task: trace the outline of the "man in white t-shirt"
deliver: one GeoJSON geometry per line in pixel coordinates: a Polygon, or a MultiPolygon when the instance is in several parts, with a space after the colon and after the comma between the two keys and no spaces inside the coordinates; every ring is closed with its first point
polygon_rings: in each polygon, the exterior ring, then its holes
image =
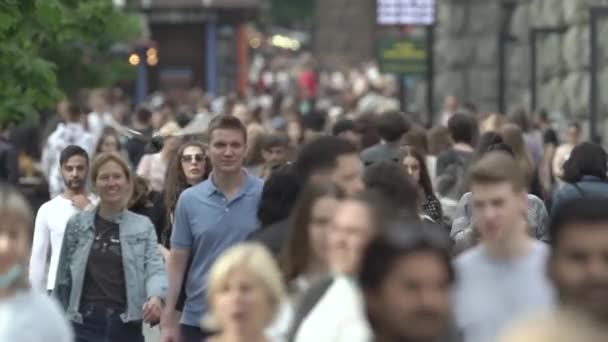
{"type": "Polygon", "coordinates": [[[87,131],[84,124],[85,117],[79,106],[73,104],[69,106],[65,120],[65,123],[59,125],[55,131],[50,135],[43,151],[41,161],[43,171],[48,178],[49,190],[52,199],[64,191],[64,184],[61,176],[59,158],[61,151],[70,145],[75,145],[80,147],[86,151],[90,157],[95,153],[96,141],[94,135],[87,131]]]}
{"type": "Polygon", "coordinates": [[[529,236],[526,217],[527,205],[526,182],[514,159],[504,152],[496,152],[488,153],[469,167],[468,172],[472,195],[474,226],[480,237],[481,243],[460,255],[455,261],[456,279],[453,295],[453,316],[464,337],[464,342],[480,342],[495,341],[499,334],[516,321],[535,314],[552,309],[555,299],[552,285],[546,274],[546,266],[550,252],[548,245],[529,236]]]}
{"type": "Polygon", "coordinates": [[[92,206],[93,196],[86,193],[86,180],[88,173],[88,153],[79,146],[71,145],[62,150],[60,156],[60,172],[65,185],[65,189],[62,194],[43,204],[40,208],[36,216],[32,248],[29,269],[29,278],[33,288],[43,290],[52,291],[55,283],[55,276],[65,229],[68,221],[73,215],[92,206]],[[50,266],[47,273],[47,262],[50,246],[51,252],[50,266]]]}

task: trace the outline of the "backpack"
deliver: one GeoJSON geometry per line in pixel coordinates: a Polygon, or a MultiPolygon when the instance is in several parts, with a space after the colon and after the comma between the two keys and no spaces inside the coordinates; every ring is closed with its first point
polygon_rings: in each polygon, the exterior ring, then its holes
{"type": "Polygon", "coordinates": [[[467,162],[464,157],[459,154],[455,154],[455,158],[451,164],[437,177],[437,191],[440,198],[446,198],[457,201],[466,193],[465,175],[467,164],[467,162]]]}

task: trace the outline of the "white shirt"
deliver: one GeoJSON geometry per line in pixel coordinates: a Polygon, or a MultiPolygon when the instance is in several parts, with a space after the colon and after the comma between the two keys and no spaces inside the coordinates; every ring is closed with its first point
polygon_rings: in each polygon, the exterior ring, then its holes
{"type": "Polygon", "coordinates": [[[90,112],[87,117],[87,121],[89,130],[95,137],[97,141],[101,136],[105,127],[112,126],[113,119],[111,114],[107,112],[100,114],[94,112],[90,112]]]}
{"type": "Polygon", "coordinates": [[[363,299],[357,286],[352,280],[344,276],[337,276],[330,287],[308,315],[303,321],[295,336],[295,342],[308,342],[313,341],[336,342],[368,342],[372,340],[373,336],[370,328],[365,317],[363,299]]]}
{"type": "Polygon", "coordinates": [[[73,335],[71,327],[62,312],[58,304],[51,298],[47,295],[30,290],[21,290],[16,294],[8,298],[0,299],[0,341],[21,342],[73,342],[73,335]]]}
{"type": "MultiPolygon", "coordinates": [[[[79,212],[79,209],[73,205],[71,201],[60,195],[42,205],[38,211],[36,218],[29,269],[29,277],[31,285],[34,289],[45,290],[53,290],[55,283],[55,279],[64,233],[68,220],[75,214],[79,212]],[[47,263],[49,252],[49,245],[51,254],[48,277],[46,273],[47,263]],[[47,277],[46,286],[44,283],[47,277]]],[[[95,197],[91,195],[88,199],[95,203],[95,197]]]]}
{"type": "Polygon", "coordinates": [[[92,134],[85,130],[82,125],[74,123],[69,123],[65,124],[60,124],[54,132],[49,137],[46,145],[43,151],[41,161],[43,171],[48,178],[50,194],[52,198],[62,193],[64,189],[64,184],[60,170],[60,154],[68,145],[77,145],[84,149],[87,153],[90,159],[92,158],[96,147],[96,139],[92,134]]]}

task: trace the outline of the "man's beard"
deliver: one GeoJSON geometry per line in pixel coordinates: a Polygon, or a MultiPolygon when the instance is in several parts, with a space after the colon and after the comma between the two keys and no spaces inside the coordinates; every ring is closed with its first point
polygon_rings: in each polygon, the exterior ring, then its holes
{"type": "Polygon", "coordinates": [[[82,180],[65,180],[64,178],[64,183],[66,188],[73,191],[78,191],[83,189],[85,185],[85,182],[82,180]]]}

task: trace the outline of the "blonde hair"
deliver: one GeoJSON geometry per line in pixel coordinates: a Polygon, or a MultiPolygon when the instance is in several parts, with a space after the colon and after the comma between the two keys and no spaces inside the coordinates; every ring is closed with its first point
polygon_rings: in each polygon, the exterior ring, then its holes
{"type": "Polygon", "coordinates": [[[131,199],[134,187],[133,176],[128,164],[124,159],[120,153],[114,152],[104,152],[97,155],[93,160],[91,164],[91,171],[90,176],[93,186],[94,190],[96,186],[96,181],[100,171],[101,167],[110,162],[115,162],[120,166],[124,173],[129,185],[129,193],[125,201],[125,207],[130,199],[131,199]]]}
{"type": "MultiPolygon", "coordinates": [[[[12,215],[23,223],[27,230],[27,238],[28,244],[31,248],[31,244],[33,232],[33,213],[30,205],[23,195],[13,187],[7,184],[0,184],[0,216],[5,220],[7,216],[12,215]]],[[[29,287],[28,280],[28,272],[26,271],[16,285],[19,288],[25,288],[29,287]]],[[[27,267],[27,261],[24,267],[27,267]]]]}
{"type": "MultiPolygon", "coordinates": [[[[214,263],[210,271],[208,281],[207,295],[209,303],[213,303],[213,298],[219,293],[226,283],[231,273],[239,269],[244,269],[257,279],[269,295],[271,310],[269,317],[266,317],[266,325],[268,325],[276,315],[285,292],[285,290],[280,270],[275,260],[265,247],[257,243],[247,242],[238,244],[228,249],[222,253],[214,263]]],[[[201,323],[204,326],[214,325],[217,327],[218,321],[212,312],[212,316],[204,319],[201,323]]]]}

